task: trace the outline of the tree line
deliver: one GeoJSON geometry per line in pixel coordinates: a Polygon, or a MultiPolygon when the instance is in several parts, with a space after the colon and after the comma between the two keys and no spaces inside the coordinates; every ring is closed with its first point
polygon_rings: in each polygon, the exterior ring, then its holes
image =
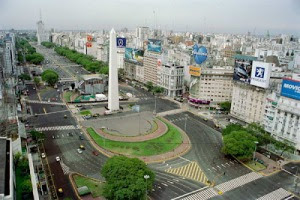
{"type": "Polygon", "coordinates": [[[83,66],[85,69],[91,72],[95,73],[108,74],[109,70],[108,68],[108,64],[106,62],[100,61],[95,60],[92,56],[87,55],[80,53],[79,54],[76,50],[72,50],[66,47],[58,47],[58,46],[54,48],[55,52],[56,52],[60,55],[64,56],[70,60],[71,61],[83,66]]]}
{"type": "Polygon", "coordinates": [[[21,63],[25,63],[26,61],[34,64],[37,65],[41,64],[44,60],[44,56],[43,55],[36,52],[36,49],[29,44],[28,40],[21,38],[16,37],[16,48],[18,52],[18,56],[17,58],[20,64],[21,63]]]}

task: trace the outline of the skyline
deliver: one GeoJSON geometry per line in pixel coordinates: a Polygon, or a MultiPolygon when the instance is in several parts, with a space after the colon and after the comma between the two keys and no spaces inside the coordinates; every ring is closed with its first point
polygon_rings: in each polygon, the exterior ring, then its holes
{"type": "Polygon", "coordinates": [[[282,0],[266,0],[262,1],[258,0],[246,1],[229,0],[225,3],[221,0],[206,1],[204,0],[191,0],[187,1],[179,0],[168,0],[164,1],[152,0],[139,1],[133,0],[113,0],[104,2],[100,2],[93,0],[66,0],[62,1],[56,0],[49,1],[43,0],[29,0],[25,1],[17,0],[0,0],[0,29],[36,29],[36,23],[39,19],[40,9],[42,13],[42,19],[47,29],[53,28],[57,30],[110,30],[113,26],[116,30],[126,27],[131,30],[138,26],[148,26],[152,28],[156,26],[163,30],[186,31],[194,32],[231,33],[244,34],[249,31],[256,34],[264,34],[269,30],[272,35],[281,33],[286,34],[299,35],[300,29],[296,19],[300,18],[300,1],[294,0],[280,1],[282,0]],[[115,11],[119,12],[118,14],[112,13],[115,11]]]}

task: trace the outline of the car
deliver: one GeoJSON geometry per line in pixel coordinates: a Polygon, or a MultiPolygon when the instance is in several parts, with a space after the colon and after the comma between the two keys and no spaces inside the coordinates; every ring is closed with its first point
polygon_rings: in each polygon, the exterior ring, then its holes
{"type": "Polygon", "coordinates": [[[100,152],[96,151],[91,152],[94,154],[92,155],[98,156],[100,154],[98,153],[100,152]]]}
{"type": "Polygon", "coordinates": [[[35,114],[35,117],[38,117],[38,114],[35,114]]]}
{"type": "Polygon", "coordinates": [[[60,161],[60,157],[58,155],[56,158],[57,163],[58,162],[60,161]]]}
{"type": "Polygon", "coordinates": [[[82,135],[79,135],[79,139],[81,140],[85,140],[84,139],[82,135]]]}
{"type": "Polygon", "coordinates": [[[85,147],[82,145],[80,145],[79,148],[83,150],[85,150],[85,147]]]}
{"type": "Polygon", "coordinates": [[[64,189],[60,188],[57,190],[58,196],[63,196],[63,190],[64,189]]]}
{"type": "Polygon", "coordinates": [[[42,153],[41,156],[42,158],[46,158],[46,157],[45,153],[42,153]]]}
{"type": "Polygon", "coordinates": [[[206,118],[204,118],[204,121],[208,121],[208,119],[206,118]]]}
{"type": "Polygon", "coordinates": [[[67,115],[64,115],[64,118],[67,118],[67,115]]]}
{"type": "Polygon", "coordinates": [[[76,107],[80,108],[81,107],[83,106],[81,105],[76,105],[76,107]]]}
{"type": "Polygon", "coordinates": [[[55,135],[52,135],[52,138],[55,139],[55,135]]]}
{"type": "Polygon", "coordinates": [[[68,133],[69,136],[73,136],[73,133],[69,132],[71,133],[68,133]]]}
{"type": "Polygon", "coordinates": [[[77,149],[77,151],[80,155],[82,152],[82,150],[81,149],[77,149]]]}

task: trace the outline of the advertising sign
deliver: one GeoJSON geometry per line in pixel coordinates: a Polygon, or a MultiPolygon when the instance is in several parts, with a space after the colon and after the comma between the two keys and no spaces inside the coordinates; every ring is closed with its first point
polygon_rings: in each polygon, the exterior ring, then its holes
{"type": "Polygon", "coordinates": [[[143,60],[144,51],[142,50],[130,48],[126,48],[125,51],[125,59],[135,62],[142,62],[143,60]]]}
{"type": "Polygon", "coordinates": [[[161,45],[161,41],[159,40],[153,39],[149,39],[148,42],[148,51],[157,52],[157,53],[161,53],[162,49],[161,45]]]}
{"type": "Polygon", "coordinates": [[[91,35],[87,35],[87,40],[88,42],[92,42],[93,38],[91,35]]]}
{"type": "Polygon", "coordinates": [[[204,46],[200,46],[200,48],[196,43],[193,47],[193,52],[192,52],[196,63],[198,64],[202,64],[207,58],[207,50],[204,46]]]}
{"type": "Polygon", "coordinates": [[[298,100],[300,100],[300,81],[296,81],[291,79],[283,79],[282,84],[281,92],[281,96],[283,96],[298,100]]]}
{"type": "Polygon", "coordinates": [[[92,48],[92,43],[90,42],[86,42],[86,47],[90,48],[91,46],[92,48]]]}
{"type": "Polygon", "coordinates": [[[116,37],[117,48],[125,48],[126,46],[126,38],[122,38],[118,37],[117,39],[116,37]]]}
{"type": "Polygon", "coordinates": [[[235,64],[234,69],[233,80],[241,81],[242,82],[248,83],[250,84],[252,68],[253,60],[254,62],[257,58],[252,56],[240,55],[236,56],[235,57],[235,64]]]}
{"type": "Polygon", "coordinates": [[[190,75],[199,77],[201,74],[201,68],[199,67],[193,66],[189,66],[189,73],[190,75]]]}
{"type": "Polygon", "coordinates": [[[271,63],[260,62],[258,61],[253,61],[250,84],[256,86],[264,88],[268,88],[269,84],[270,77],[272,65],[271,63]]]}

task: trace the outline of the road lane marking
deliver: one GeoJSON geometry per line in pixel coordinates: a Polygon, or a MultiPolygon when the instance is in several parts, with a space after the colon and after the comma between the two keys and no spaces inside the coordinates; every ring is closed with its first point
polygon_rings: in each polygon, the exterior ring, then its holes
{"type": "Polygon", "coordinates": [[[192,161],[189,160],[180,156],[178,157],[186,161],[191,163],[192,161]]]}
{"type": "Polygon", "coordinates": [[[46,110],[43,106],[43,110],[45,114],[47,114],[46,110]]]}

